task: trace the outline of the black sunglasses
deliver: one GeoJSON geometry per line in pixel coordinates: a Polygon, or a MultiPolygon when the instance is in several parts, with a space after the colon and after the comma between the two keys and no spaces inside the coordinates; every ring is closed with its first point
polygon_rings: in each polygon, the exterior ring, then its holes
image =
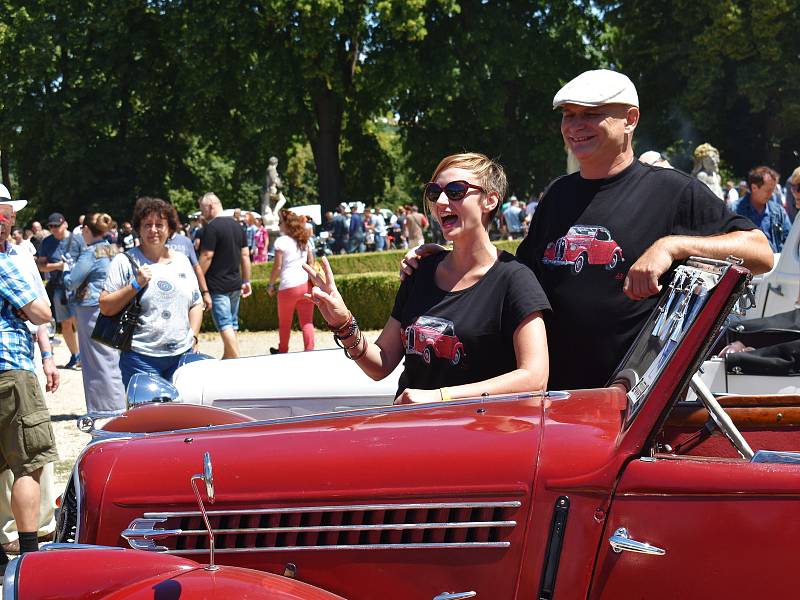
{"type": "Polygon", "coordinates": [[[474,185],[462,180],[456,180],[448,183],[442,186],[434,182],[426,183],[424,187],[424,195],[425,199],[432,203],[436,202],[443,191],[448,199],[456,201],[462,200],[468,193],[470,189],[476,189],[485,194],[485,190],[482,187],[474,185]]]}

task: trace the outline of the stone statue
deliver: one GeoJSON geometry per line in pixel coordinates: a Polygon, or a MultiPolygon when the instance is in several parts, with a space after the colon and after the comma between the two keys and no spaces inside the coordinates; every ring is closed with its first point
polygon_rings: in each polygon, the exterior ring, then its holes
{"type": "Polygon", "coordinates": [[[694,161],[694,166],[692,174],[709,187],[720,199],[724,198],[719,171],[720,156],[718,150],[706,142],[698,146],[693,153],[694,161]]]}
{"type": "Polygon", "coordinates": [[[278,227],[278,215],[280,210],[287,201],[281,191],[282,183],[277,167],[278,163],[277,157],[273,156],[269,158],[264,181],[261,191],[261,212],[264,225],[271,231],[277,231],[278,227]]]}

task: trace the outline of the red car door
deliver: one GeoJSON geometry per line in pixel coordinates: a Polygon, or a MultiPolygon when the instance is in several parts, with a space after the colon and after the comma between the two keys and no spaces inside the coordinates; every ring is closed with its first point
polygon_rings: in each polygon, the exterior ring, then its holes
{"type": "Polygon", "coordinates": [[[714,459],[701,456],[635,459],[626,467],[615,494],[598,556],[590,598],[646,598],[650,599],[699,598],[797,598],[798,591],[789,574],[796,568],[798,556],[797,542],[800,536],[800,464],[764,464],[735,459],[714,459]],[[612,550],[609,540],[615,533],[663,550],[664,554],[612,550]]]}
{"type": "Polygon", "coordinates": [[[607,232],[601,229],[597,231],[593,240],[592,240],[590,264],[605,264],[609,262],[611,258],[611,253],[613,249],[613,245],[607,232]]]}

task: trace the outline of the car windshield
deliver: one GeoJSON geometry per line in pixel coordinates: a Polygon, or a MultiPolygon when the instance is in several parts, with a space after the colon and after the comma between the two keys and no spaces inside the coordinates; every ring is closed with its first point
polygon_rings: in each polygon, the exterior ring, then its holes
{"type": "Polygon", "coordinates": [[[429,328],[437,331],[444,334],[448,324],[448,322],[444,320],[431,317],[422,316],[417,319],[416,324],[418,326],[429,328]]]}
{"type": "Polygon", "coordinates": [[[628,383],[628,406],[626,425],[632,420],[642,405],[708,298],[710,293],[727,269],[727,263],[693,259],[675,269],[672,280],[626,357],[618,368],[616,376],[611,380],[622,380],[628,383]]]}
{"type": "Polygon", "coordinates": [[[576,235],[585,235],[590,236],[595,234],[596,228],[592,227],[582,226],[574,226],[569,229],[569,234],[576,235]]]}

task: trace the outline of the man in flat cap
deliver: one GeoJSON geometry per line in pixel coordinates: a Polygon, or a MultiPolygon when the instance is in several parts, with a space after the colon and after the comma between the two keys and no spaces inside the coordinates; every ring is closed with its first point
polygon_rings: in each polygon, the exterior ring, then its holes
{"type": "Polygon", "coordinates": [[[693,255],[721,259],[737,255],[754,274],[771,269],[773,258],[767,239],[749,220],[734,214],[704,185],[683,172],[643,164],[634,158],[633,137],[640,116],[638,96],[634,85],[626,75],[608,70],[586,71],[562,87],[554,97],[553,106],[562,110],[561,130],[564,141],[579,163],[581,171],[553,180],[538,206],[527,235],[516,255],[536,273],[554,309],[546,315],[550,361],[550,389],[604,387],[657,303],[661,277],[676,263],[693,255]],[[620,250],[604,264],[592,264],[587,256],[568,257],[563,254],[564,238],[573,226],[595,228],[599,235],[613,240],[620,250]]]}

